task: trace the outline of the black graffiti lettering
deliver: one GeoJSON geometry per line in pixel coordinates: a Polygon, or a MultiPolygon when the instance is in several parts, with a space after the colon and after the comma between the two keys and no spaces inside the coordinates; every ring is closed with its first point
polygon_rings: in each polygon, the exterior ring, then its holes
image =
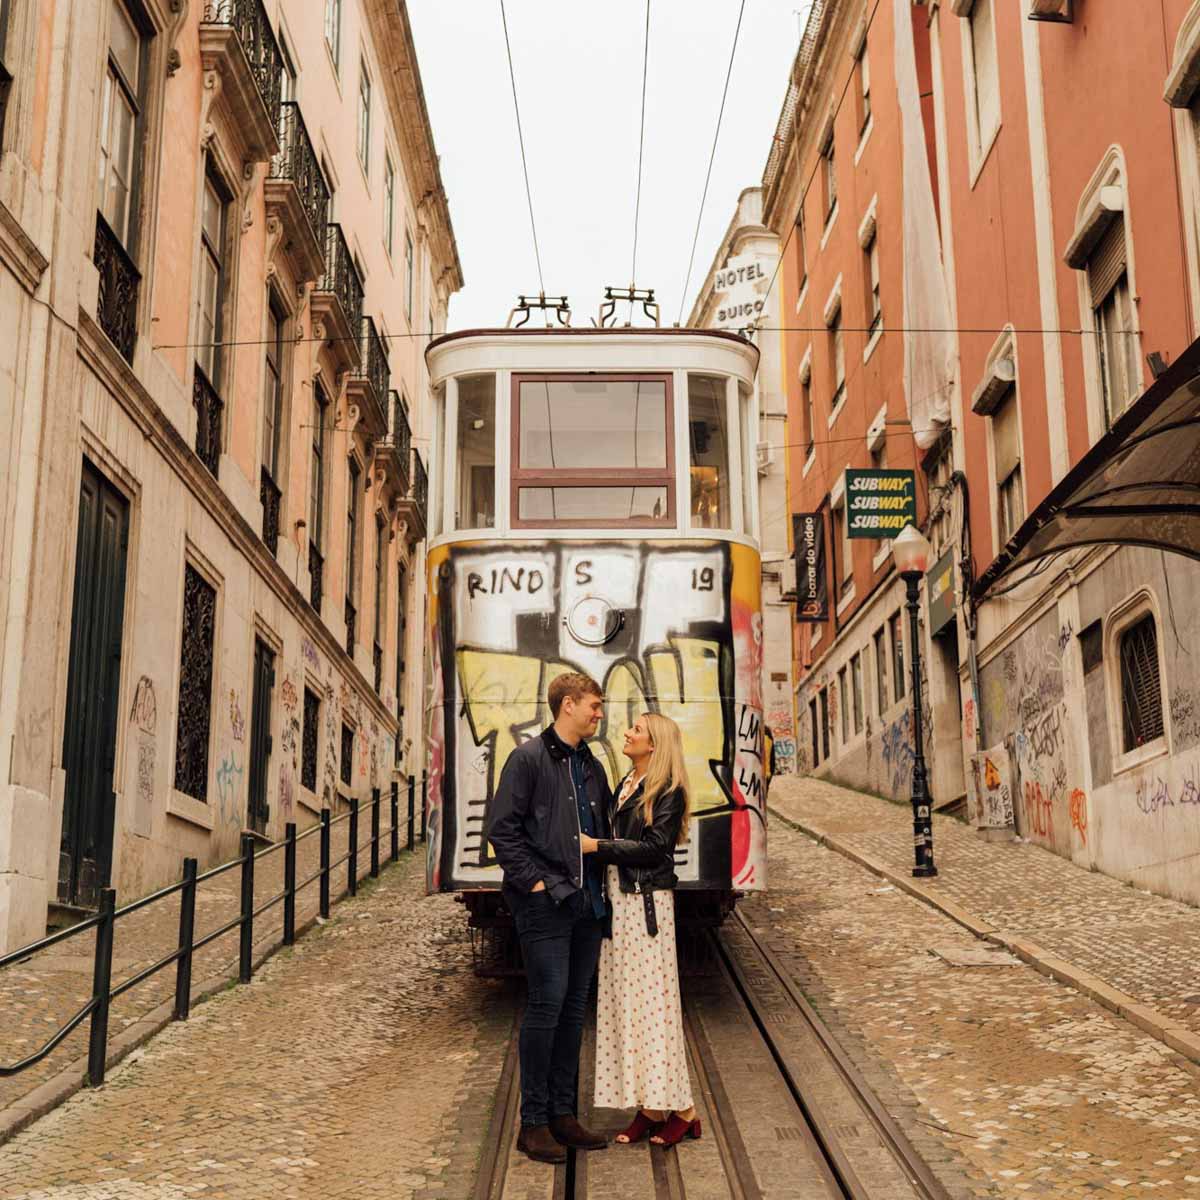
{"type": "Polygon", "coordinates": [[[537,594],[545,585],[545,579],[543,573],[537,569],[531,569],[529,573],[527,588],[528,594],[533,595],[537,594]]]}
{"type": "Polygon", "coordinates": [[[748,773],[744,768],[739,768],[738,779],[743,798],[748,803],[757,798],[761,792],[761,780],[758,774],[753,772],[748,773]]]}
{"type": "Polygon", "coordinates": [[[468,595],[468,600],[473,600],[477,592],[484,591],[484,582],[481,576],[475,572],[470,572],[467,579],[468,595]]]}
{"type": "Polygon", "coordinates": [[[576,584],[581,585],[590,584],[593,580],[593,576],[591,571],[592,565],[591,560],[585,560],[575,563],[575,578],[576,584]]]}
{"type": "Polygon", "coordinates": [[[525,567],[516,568],[515,577],[511,568],[502,568],[500,583],[498,590],[499,595],[504,593],[507,586],[513,591],[518,592],[522,590],[522,583],[525,573],[525,567]]]}
{"type": "Polygon", "coordinates": [[[692,587],[693,591],[710,592],[714,590],[715,576],[713,568],[707,567],[692,570],[692,587]]]}
{"type": "Polygon", "coordinates": [[[738,733],[739,742],[742,749],[758,754],[761,728],[761,722],[754,710],[744,707],[739,718],[738,733]]]}
{"type": "Polygon", "coordinates": [[[514,592],[524,592],[529,595],[535,595],[546,586],[546,578],[544,572],[537,568],[515,567],[492,569],[487,576],[472,572],[467,576],[468,598],[473,600],[476,594],[491,595],[501,595],[514,592]]]}

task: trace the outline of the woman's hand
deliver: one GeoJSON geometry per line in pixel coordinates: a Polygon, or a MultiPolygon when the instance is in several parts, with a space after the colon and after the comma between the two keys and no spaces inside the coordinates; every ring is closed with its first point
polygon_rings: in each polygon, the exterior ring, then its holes
{"type": "Polygon", "coordinates": [[[595,853],[598,849],[599,843],[597,839],[589,835],[583,834],[581,837],[581,851],[585,854],[595,853]]]}

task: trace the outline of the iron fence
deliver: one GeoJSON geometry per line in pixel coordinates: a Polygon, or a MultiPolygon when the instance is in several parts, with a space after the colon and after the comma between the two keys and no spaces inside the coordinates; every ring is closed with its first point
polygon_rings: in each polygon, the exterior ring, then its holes
{"type": "Polygon", "coordinates": [[[310,576],[310,603],[315,612],[320,613],[323,593],[323,573],[324,559],[315,542],[310,540],[308,557],[310,576]]]}
{"type": "Polygon", "coordinates": [[[414,447],[412,452],[413,458],[412,489],[412,497],[415,505],[424,520],[425,512],[426,514],[428,485],[427,480],[427,473],[419,450],[414,447]]]}
{"type": "MultiPolygon", "coordinates": [[[[387,834],[389,861],[398,861],[400,850],[399,780],[394,780],[389,790],[390,828],[381,832],[381,790],[375,787],[370,803],[370,837],[359,843],[360,801],[346,798],[347,811],[334,819],[327,807],[321,810],[319,822],[298,835],[295,822],[286,823],[284,840],[256,851],[254,835],[243,833],[239,856],[200,874],[195,857],[184,858],[180,880],[118,909],[114,888],[101,889],[99,911],[85,920],[0,957],[0,970],[84,933],[95,930],[92,996],[39,1048],[15,1063],[0,1063],[0,1077],[14,1076],[44,1060],[77,1028],[90,1018],[87,1078],[93,1088],[104,1083],[107,1065],[110,1003],[174,964],[176,974],[173,1019],[189,1019],[193,960],[198,951],[236,929],[239,933],[238,982],[248,984],[253,974],[254,921],[278,905],[283,904],[282,946],[296,943],[296,897],[315,882],[319,888],[318,912],[324,920],[330,916],[333,873],[346,866],[345,896],[358,894],[358,857],[361,850],[370,851],[369,877],[380,875],[383,838],[387,834]],[[175,949],[115,985],[111,982],[116,925],[129,915],[178,894],[180,898],[179,935],[175,949]],[[195,934],[196,896],[199,886],[236,869],[240,871],[239,915],[199,937],[195,934]],[[256,905],[254,893],[255,865],[263,859],[282,850],[284,857],[284,888],[256,905]],[[296,859],[298,844],[313,835],[319,838],[319,868],[305,879],[297,880],[296,859]],[[332,860],[333,829],[345,822],[347,827],[346,852],[332,860]]],[[[416,835],[414,805],[415,777],[408,777],[407,850],[413,850],[416,835]]],[[[421,841],[426,840],[426,817],[421,813],[421,841]]],[[[422,776],[422,799],[427,795],[427,777],[422,776]]]]}
{"type": "Polygon", "coordinates": [[[332,294],[341,306],[343,316],[349,329],[360,331],[364,296],[364,288],[340,225],[336,223],[330,223],[326,226],[325,273],[315,289],[319,292],[332,294]]]}
{"type": "Polygon", "coordinates": [[[323,246],[330,197],[329,190],[298,105],[295,101],[283,101],[279,123],[280,152],[271,160],[270,178],[287,180],[295,186],[314,238],[323,246]]]}
{"type": "Polygon", "coordinates": [[[368,382],[373,389],[375,402],[379,407],[382,416],[386,420],[385,404],[390,382],[390,372],[386,350],[382,339],[377,332],[373,319],[368,316],[363,316],[361,324],[361,365],[357,375],[368,382]]]}
{"type": "Polygon", "coordinates": [[[132,363],[135,343],[137,306],[141,275],[121,242],[102,214],[97,212],[93,260],[99,275],[99,293],[97,309],[97,321],[127,362],[132,363]]]}
{"type": "Polygon", "coordinates": [[[283,58],[262,0],[209,0],[204,9],[203,23],[230,27],[235,31],[255,82],[258,91],[273,126],[278,129],[281,111],[283,58]]]}
{"type": "Polygon", "coordinates": [[[262,538],[273,556],[277,553],[280,513],[281,491],[266,466],[262,466],[260,477],[260,499],[263,510],[262,538]]]}
{"type": "Polygon", "coordinates": [[[213,476],[218,477],[221,442],[222,417],[224,402],[198,363],[194,372],[193,403],[197,413],[197,425],[195,449],[197,454],[213,476]]]}

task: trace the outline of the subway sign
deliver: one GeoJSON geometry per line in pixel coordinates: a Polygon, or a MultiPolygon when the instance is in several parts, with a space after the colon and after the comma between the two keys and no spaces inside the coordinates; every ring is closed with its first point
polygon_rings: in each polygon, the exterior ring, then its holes
{"type": "Polygon", "coordinates": [[[866,469],[847,469],[845,473],[847,536],[853,538],[888,539],[895,536],[908,524],[916,524],[916,497],[914,472],[910,470],[866,469]]]}

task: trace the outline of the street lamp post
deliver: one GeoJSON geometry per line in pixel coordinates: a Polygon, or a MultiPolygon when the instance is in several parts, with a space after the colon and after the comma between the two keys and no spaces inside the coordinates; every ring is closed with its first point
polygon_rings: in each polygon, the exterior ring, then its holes
{"type": "Polygon", "coordinates": [[[923,749],[922,707],[919,624],[919,584],[927,569],[930,553],[929,542],[914,525],[907,525],[893,541],[893,556],[898,571],[906,586],[906,605],[910,621],[912,673],[911,696],[912,700],[913,762],[911,782],[915,859],[912,875],[917,878],[937,876],[933,853],[931,806],[923,749]]]}

